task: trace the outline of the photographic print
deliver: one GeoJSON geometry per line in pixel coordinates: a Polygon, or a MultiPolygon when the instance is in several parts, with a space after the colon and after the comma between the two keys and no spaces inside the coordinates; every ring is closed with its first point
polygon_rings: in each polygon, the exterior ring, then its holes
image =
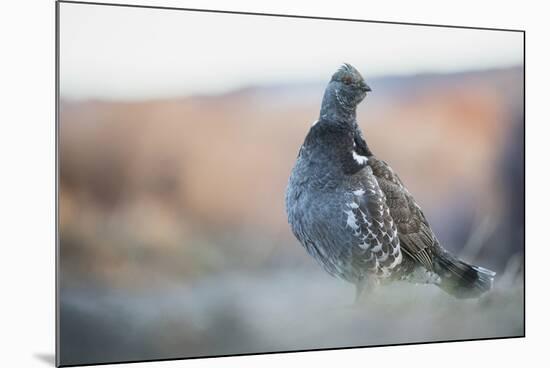
{"type": "Polygon", "coordinates": [[[501,338],[524,337],[524,176],[524,31],[153,7],[59,2],[57,11],[57,364],[63,366],[501,338]]]}

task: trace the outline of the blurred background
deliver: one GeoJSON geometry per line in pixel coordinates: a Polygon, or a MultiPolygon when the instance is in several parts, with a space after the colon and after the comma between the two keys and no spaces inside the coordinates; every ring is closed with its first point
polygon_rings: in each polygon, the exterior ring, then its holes
{"type": "Polygon", "coordinates": [[[67,364],[154,359],[523,335],[524,179],[523,34],[511,32],[127,8],[63,3],[60,14],[60,179],[59,183],[60,253],[59,261],[61,362],[67,364]],[[496,289],[478,300],[456,300],[433,286],[396,283],[376,291],[364,305],[353,306],[354,286],[328,276],[302,248],[289,230],[284,207],[286,183],[299,148],[312,122],[316,120],[326,82],[343,61],[358,67],[373,90],[359,107],[358,120],[371,149],[393,167],[423,208],[442,245],[464,259],[497,271],[496,289]]]}

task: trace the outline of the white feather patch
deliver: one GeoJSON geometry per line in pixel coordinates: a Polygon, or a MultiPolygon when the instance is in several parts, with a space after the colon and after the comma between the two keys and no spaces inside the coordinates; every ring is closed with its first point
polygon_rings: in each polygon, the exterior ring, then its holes
{"type": "Polygon", "coordinates": [[[392,269],[401,263],[402,259],[402,255],[400,251],[399,252],[397,256],[392,263],[393,264],[390,264],[388,268],[391,269],[392,269]]]}
{"type": "Polygon", "coordinates": [[[367,163],[368,162],[368,158],[365,156],[360,155],[358,154],[354,151],[352,151],[352,155],[354,159],[358,164],[363,165],[367,163]]]}
{"type": "Polygon", "coordinates": [[[350,210],[351,211],[344,211],[347,215],[346,225],[353,229],[353,230],[357,230],[359,227],[357,220],[354,213],[350,210]]]}
{"type": "Polygon", "coordinates": [[[360,189],[353,191],[353,194],[356,196],[361,196],[365,194],[365,191],[363,189],[360,189]]]}
{"type": "Polygon", "coordinates": [[[382,243],[377,239],[379,238],[375,238],[375,239],[377,243],[377,245],[376,246],[372,248],[372,252],[378,252],[382,250],[382,243]]]}

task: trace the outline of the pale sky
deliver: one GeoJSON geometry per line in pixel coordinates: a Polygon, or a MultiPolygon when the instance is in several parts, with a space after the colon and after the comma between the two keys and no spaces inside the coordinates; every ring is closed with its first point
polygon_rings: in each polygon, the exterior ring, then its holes
{"type": "Polygon", "coordinates": [[[60,91],[62,97],[79,98],[123,99],[127,100],[183,96],[193,94],[216,94],[252,85],[307,81],[326,81],[342,62],[349,62],[359,69],[367,80],[375,76],[429,72],[447,72],[521,65],[523,56],[523,35],[518,32],[493,31],[449,28],[256,16],[88,5],[60,3],[60,91]]]}

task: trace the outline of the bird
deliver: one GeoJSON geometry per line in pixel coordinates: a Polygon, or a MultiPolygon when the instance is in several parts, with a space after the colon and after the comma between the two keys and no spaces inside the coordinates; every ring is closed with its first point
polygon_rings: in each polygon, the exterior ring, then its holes
{"type": "Polygon", "coordinates": [[[495,272],[482,267],[466,263],[449,252],[440,244],[423,211],[397,174],[388,164],[372,152],[357,122],[357,107],[372,90],[357,69],[345,62],[333,74],[324,92],[318,119],[311,126],[300,149],[289,178],[285,196],[285,204],[289,225],[294,235],[309,254],[331,275],[355,284],[355,301],[359,301],[379,286],[398,280],[436,285],[447,293],[457,298],[477,298],[492,288],[495,272]]]}

